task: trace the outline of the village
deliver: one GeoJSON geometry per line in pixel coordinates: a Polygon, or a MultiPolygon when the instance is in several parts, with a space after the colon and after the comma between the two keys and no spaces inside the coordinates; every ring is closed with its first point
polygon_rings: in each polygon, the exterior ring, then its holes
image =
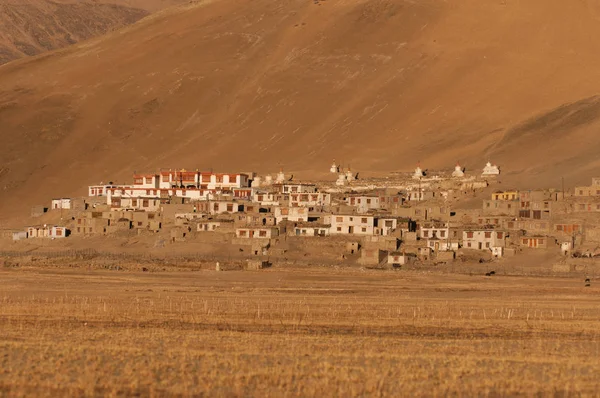
{"type": "Polygon", "coordinates": [[[393,173],[386,177],[361,179],[356,173],[333,162],[329,171],[332,178],[325,181],[298,181],[281,171],[272,176],[253,173],[223,173],[182,170],[165,170],[147,173],[134,173],[131,184],[102,183],[89,186],[86,197],[58,198],[32,209],[32,219],[49,218],[60,222],[30,225],[22,230],[12,231],[12,250],[24,243],[65,240],[82,242],[96,238],[117,241],[137,236],[158,239],[165,251],[196,251],[224,264],[234,260],[254,261],[264,265],[293,260],[310,260],[330,264],[396,269],[451,263],[459,259],[477,262],[491,262],[533,251],[550,253],[567,258],[592,258],[600,254],[600,178],[593,178],[590,186],[578,187],[568,193],[564,189],[529,191],[499,189],[500,168],[489,162],[480,170],[469,172],[457,163],[453,170],[430,172],[418,166],[413,173],[393,173]]]}

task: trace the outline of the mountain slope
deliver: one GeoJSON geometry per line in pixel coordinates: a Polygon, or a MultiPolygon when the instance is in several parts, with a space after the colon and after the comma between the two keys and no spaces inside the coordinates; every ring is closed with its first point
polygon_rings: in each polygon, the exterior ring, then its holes
{"type": "Polygon", "coordinates": [[[477,0],[438,1],[336,0],[309,2],[302,0],[219,0],[202,2],[163,12],[117,32],[66,49],[0,67],[0,133],[4,144],[0,150],[0,212],[16,205],[25,207],[46,197],[82,193],[85,185],[105,179],[128,180],[131,170],[177,167],[272,171],[280,166],[304,175],[327,169],[333,157],[361,171],[408,170],[418,161],[428,168],[451,167],[457,159],[470,168],[479,168],[489,159],[501,165],[510,184],[558,185],[563,175],[569,184],[582,181],[599,170],[595,153],[600,144],[598,95],[600,83],[599,59],[600,7],[593,1],[566,2],[555,0],[484,2],[477,0]]]}
{"type": "Polygon", "coordinates": [[[36,55],[46,51],[64,47],[71,44],[97,36],[133,23],[147,15],[164,7],[183,2],[174,0],[105,0],[101,1],[81,0],[0,0],[0,64],[26,56],[36,55]]]}

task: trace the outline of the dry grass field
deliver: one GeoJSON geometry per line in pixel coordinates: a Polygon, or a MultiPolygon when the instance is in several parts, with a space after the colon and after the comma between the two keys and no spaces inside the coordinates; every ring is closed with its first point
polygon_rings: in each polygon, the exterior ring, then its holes
{"type": "Polygon", "coordinates": [[[600,389],[600,344],[600,296],[594,282],[586,289],[580,279],[461,276],[435,275],[401,272],[300,270],[164,272],[159,273],[24,269],[0,271],[0,396],[128,395],[155,396],[438,396],[442,395],[495,396],[517,395],[566,396],[596,395],[600,389]]]}

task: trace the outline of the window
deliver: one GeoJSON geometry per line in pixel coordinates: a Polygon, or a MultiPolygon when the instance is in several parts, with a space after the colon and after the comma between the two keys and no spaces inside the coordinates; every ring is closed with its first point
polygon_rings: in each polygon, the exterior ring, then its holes
{"type": "Polygon", "coordinates": [[[267,231],[265,230],[260,230],[259,232],[259,236],[262,237],[266,237],[267,235],[267,231]]]}
{"type": "Polygon", "coordinates": [[[342,228],[341,227],[337,227],[337,231],[340,232],[342,231],[342,228]]]}
{"type": "Polygon", "coordinates": [[[367,228],[363,227],[362,230],[363,233],[366,233],[367,232],[367,228]]]}
{"type": "Polygon", "coordinates": [[[523,239],[522,242],[524,245],[528,245],[528,239],[523,239]]]}
{"type": "Polygon", "coordinates": [[[371,204],[371,199],[368,198],[367,200],[367,204],[371,204]]]}
{"type": "Polygon", "coordinates": [[[63,234],[63,233],[62,229],[57,229],[56,232],[56,236],[62,236],[63,234]]]}
{"type": "Polygon", "coordinates": [[[233,204],[227,204],[227,212],[233,212],[233,204]]]}
{"type": "Polygon", "coordinates": [[[470,247],[468,248],[472,247],[471,242],[468,242],[467,245],[467,247],[470,247]]]}
{"type": "Polygon", "coordinates": [[[247,231],[243,230],[240,230],[239,232],[239,236],[245,237],[246,235],[247,237],[247,231]]]}
{"type": "Polygon", "coordinates": [[[490,243],[488,242],[486,242],[486,248],[490,248],[490,243]]]}
{"type": "Polygon", "coordinates": [[[361,223],[365,224],[368,223],[368,219],[366,218],[362,218],[361,221],[361,223]]]}
{"type": "Polygon", "coordinates": [[[446,238],[446,231],[442,230],[441,232],[440,230],[440,237],[444,238],[445,236],[446,238]]]}
{"type": "Polygon", "coordinates": [[[214,203],[213,205],[213,209],[214,211],[218,211],[219,209],[219,205],[218,203],[214,203]]]}
{"type": "Polygon", "coordinates": [[[467,232],[467,238],[472,239],[474,235],[474,233],[472,232],[467,232]]]}
{"type": "Polygon", "coordinates": [[[503,239],[503,232],[497,232],[497,238],[499,239],[503,239]]]}
{"type": "Polygon", "coordinates": [[[146,208],[149,207],[149,200],[145,199],[144,201],[143,199],[143,203],[142,206],[146,208]]]}
{"type": "Polygon", "coordinates": [[[580,190],[579,193],[582,197],[583,195],[583,190],[580,190]]]}
{"type": "Polygon", "coordinates": [[[80,233],[81,232],[81,228],[79,227],[77,227],[77,232],[80,233]]]}
{"type": "Polygon", "coordinates": [[[140,228],[143,224],[140,220],[138,223],[137,221],[137,226],[140,226],[140,228]]]}
{"type": "Polygon", "coordinates": [[[336,222],[343,222],[343,217],[336,217],[336,222]]]}
{"type": "Polygon", "coordinates": [[[490,203],[488,202],[486,202],[486,207],[489,208],[490,208],[490,203]]]}
{"type": "Polygon", "coordinates": [[[556,230],[559,231],[563,231],[563,226],[561,225],[556,225],[556,230]]]}
{"type": "Polygon", "coordinates": [[[423,237],[429,237],[429,231],[427,230],[423,230],[423,237]]]}
{"type": "Polygon", "coordinates": [[[507,207],[509,209],[511,209],[512,208],[512,204],[508,204],[507,207]]]}
{"type": "Polygon", "coordinates": [[[385,223],[386,228],[387,227],[391,227],[389,228],[393,227],[393,221],[391,220],[386,220],[385,223]]]}
{"type": "Polygon", "coordinates": [[[486,238],[491,238],[491,232],[487,231],[484,233],[485,237],[486,238]]]}
{"type": "Polygon", "coordinates": [[[539,245],[543,245],[544,243],[544,239],[538,239],[538,243],[539,245]]]}
{"type": "Polygon", "coordinates": [[[81,224],[82,223],[82,219],[78,219],[77,222],[79,224],[81,224]]]}

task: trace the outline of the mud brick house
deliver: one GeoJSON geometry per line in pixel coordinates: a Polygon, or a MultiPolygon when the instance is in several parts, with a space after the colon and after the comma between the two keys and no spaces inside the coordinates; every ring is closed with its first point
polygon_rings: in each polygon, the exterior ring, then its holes
{"type": "Polygon", "coordinates": [[[235,233],[237,238],[246,239],[271,239],[279,236],[279,229],[274,227],[241,227],[235,229],[235,233]]]}
{"type": "Polygon", "coordinates": [[[503,215],[516,217],[519,211],[519,201],[495,200],[484,200],[483,205],[483,215],[503,215]]]}
{"type": "Polygon", "coordinates": [[[491,198],[492,201],[518,201],[520,196],[518,191],[514,190],[515,191],[499,191],[492,193],[491,198]]]}
{"type": "Polygon", "coordinates": [[[273,184],[274,191],[285,194],[300,193],[317,193],[317,188],[315,184],[297,183],[291,184],[293,183],[288,183],[284,184],[273,184]]]}
{"type": "Polygon", "coordinates": [[[277,224],[285,220],[299,222],[305,222],[309,221],[309,213],[308,208],[304,207],[274,207],[274,214],[277,224]]]}
{"type": "Polygon", "coordinates": [[[592,179],[592,186],[583,186],[575,188],[574,196],[579,197],[600,197],[600,177],[596,177],[592,179]]]}
{"type": "Polygon", "coordinates": [[[316,192],[312,193],[291,193],[288,195],[289,199],[289,206],[296,207],[308,207],[329,206],[331,203],[331,194],[327,193],[321,193],[316,192]]]}
{"type": "MultiPolygon", "coordinates": [[[[540,249],[548,249],[548,244],[549,238],[544,236],[524,236],[519,239],[520,246],[522,247],[540,249]]],[[[554,239],[552,239],[552,243],[554,243],[554,239]]]]}
{"type": "Polygon", "coordinates": [[[550,233],[551,229],[551,222],[543,220],[518,220],[511,219],[503,221],[502,228],[512,231],[526,231],[529,233],[545,235],[550,233]]]}
{"type": "Polygon", "coordinates": [[[327,224],[313,223],[297,223],[293,230],[293,235],[298,236],[305,236],[322,237],[329,236],[331,226],[327,224]]]}

